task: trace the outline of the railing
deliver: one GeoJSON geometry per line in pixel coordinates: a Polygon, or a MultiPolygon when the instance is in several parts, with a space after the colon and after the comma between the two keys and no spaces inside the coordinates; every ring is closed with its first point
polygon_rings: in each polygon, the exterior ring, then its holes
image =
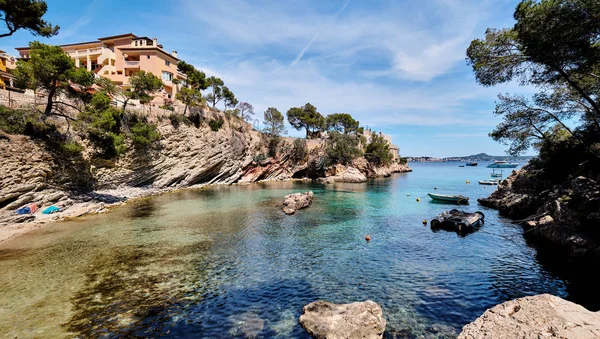
{"type": "Polygon", "coordinates": [[[102,48],[96,48],[92,49],[89,49],[88,52],[90,54],[95,54],[100,53],[102,52],[102,48]]]}
{"type": "Polygon", "coordinates": [[[134,67],[138,67],[140,66],[140,62],[138,61],[125,61],[125,67],[133,68],[134,67]]]}

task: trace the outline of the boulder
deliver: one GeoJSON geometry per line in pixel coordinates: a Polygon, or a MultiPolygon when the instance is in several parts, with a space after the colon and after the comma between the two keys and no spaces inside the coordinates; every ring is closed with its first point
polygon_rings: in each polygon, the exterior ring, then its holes
{"type": "Polygon", "coordinates": [[[473,322],[465,326],[458,338],[463,339],[492,338],[500,339],[516,338],[533,339],[550,337],[555,338],[574,338],[579,339],[600,337],[600,312],[591,312],[579,305],[549,294],[542,294],[508,301],[489,309],[480,317],[473,322]]]}
{"type": "Polygon", "coordinates": [[[283,206],[282,208],[285,213],[289,215],[294,214],[296,210],[302,209],[308,207],[312,203],[314,195],[312,191],[302,193],[297,193],[286,195],[284,198],[283,206]]]}
{"type": "Polygon", "coordinates": [[[357,169],[353,167],[348,167],[345,171],[334,176],[333,178],[335,182],[356,183],[361,183],[367,181],[367,177],[361,172],[357,169]]]}
{"type": "Polygon", "coordinates": [[[299,319],[301,324],[313,338],[335,339],[358,338],[382,338],[386,327],[386,321],[383,317],[381,307],[373,301],[368,300],[363,302],[358,302],[347,304],[336,304],[325,301],[316,301],[304,306],[303,313],[299,319]]]}

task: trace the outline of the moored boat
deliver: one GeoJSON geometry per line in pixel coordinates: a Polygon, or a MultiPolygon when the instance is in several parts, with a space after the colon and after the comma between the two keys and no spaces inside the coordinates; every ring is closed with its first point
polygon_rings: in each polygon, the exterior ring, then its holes
{"type": "Polygon", "coordinates": [[[473,213],[452,209],[452,210],[443,212],[430,221],[431,229],[435,231],[441,229],[455,232],[462,236],[473,232],[479,229],[483,225],[485,217],[483,213],[478,211],[473,213]]]}
{"type": "Polygon", "coordinates": [[[432,200],[439,202],[453,203],[458,204],[464,204],[468,203],[469,199],[470,198],[460,195],[446,195],[440,194],[428,193],[432,200]]]}
{"type": "Polygon", "coordinates": [[[486,180],[481,180],[480,179],[479,184],[484,185],[498,185],[499,181],[498,179],[490,179],[486,180]]]}
{"type": "Polygon", "coordinates": [[[467,161],[466,166],[476,166],[479,164],[476,162],[468,162],[467,161]]]}
{"type": "Polygon", "coordinates": [[[490,168],[514,168],[518,166],[520,164],[516,163],[510,163],[506,161],[494,161],[493,163],[488,165],[487,167],[490,168]]]}

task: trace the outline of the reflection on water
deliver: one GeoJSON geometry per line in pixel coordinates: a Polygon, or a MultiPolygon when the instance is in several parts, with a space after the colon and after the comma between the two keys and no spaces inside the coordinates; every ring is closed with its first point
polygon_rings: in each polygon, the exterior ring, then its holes
{"type": "MultiPolygon", "coordinates": [[[[521,229],[499,218],[495,211],[485,210],[486,222],[481,231],[464,238],[446,232],[432,233],[421,221],[437,214],[446,207],[429,203],[425,195],[432,187],[470,196],[473,200],[488,193],[477,186],[465,186],[463,168],[421,167],[413,173],[357,184],[322,185],[295,183],[277,183],[195,190],[145,199],[116,208],[108,214],[48,226],[0,246],[0,332],[9,337],[188,337],[308,337],[297,321],[304,305],[318,299],[327,299],[333,302],[350,302],[370,299],[382,305],[390,332],[404,333],[409,336],[436,333],[456,333],[490,306],[515,297],[545,292],[566,296],[565,283],[546,271],[537,263],[534,252],[521,237],[521,229]],[[315,191],[315,204],[291,216],[286,216],[278,206],[285,194],[309,190],[315,191]],[[364,241],[365,233],[374,239],[369,243],[364,241]]],[[[483,208],[472,204],[463,208],[471,212],[483,208]]]]}

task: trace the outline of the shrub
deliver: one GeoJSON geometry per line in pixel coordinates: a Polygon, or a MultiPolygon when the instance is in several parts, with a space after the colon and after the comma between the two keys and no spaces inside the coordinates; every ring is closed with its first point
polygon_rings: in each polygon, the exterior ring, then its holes
{"type": "Polygon", "coordinates": [[[26,120],[27,112],[20,110],[15,110],[4,106],[0,106],[0,129],[7,133],[12,134],[24,134],[25,132],[26,120]]]}
{"type": "Polygon", "coordinates": [[[331,132],[327,141],[326,150],[327,155],[332,164],[348,164],[358,157],[362,155],[362,153],[358,146],[359,146],[359,138],[355,135],[342,134],[338,132],[331,132]]]}
{"type": "Polygon", "coordinates": [[[59,145],[59,149],[61,153],[67,156],[76,156],[82,153],[83,149],[84,149],[82,145],[73,140],[68,140],[61,142],[59,145]]]}
{"type": "Polygon", "coordinates": [[[181,115],[175,113],[171,113],[168,117],[173,127],[177,129],[178,128],[180,127],[181,123],[185,121],[185,118],[181,115]]]}
{"type": "Polygon", "coordinates": [[[306,141],[306,139],[301,138],[303,139],[295,139],[293,143],[291,156],[291,160],[296,163],[300,163],[305,161],[307,157],[308,153],[308,149],[306,141]]]}
{"type": "Polygon", "coordinates": [[[377,134],[373,134],[370,142],[367,146],[365,152],[365,157],[368,161],[377,165],[389,165],[394,157],[390,151],[390,150],[388,141],[381,136],[377,134]]]}
{"type": "Polygon", "coordinates": [[[199,112],[192,112],[185,118],[197,128],[199,128],[201,124],[202,121],[201,116],[199,112]]]}
{"type": "Polygon", "coordinates": [[[161,138],[160,132],[157,130],[156,125],[149,123],[145,121],[138,121],[130,127],[131,136],[130,136],[133,143],[137,146],[145,146],[157,141],[161,138]]]}
{"type": "Polygon", "coordinates": [[[212,131],[217,131],[223,126],[224,122],[222,118],[220,118],[216,120],[215,119],[211,119],[209,122],[209,125],[212,131]]]}
{"type": "Polygon", "coordinates": [[[281,137],[274,135],[270,137],[268,141],[268,154],[270,157],[274,157],[276,156],[278,147],[281,141],[281,137]]]}
{"type": "Polygon", "coordinates": [[[259,163],[263,161],[267,158],[266,155],[262,154],[258,154],[253,157],[254,162],[258,164],[259,163]]]}

